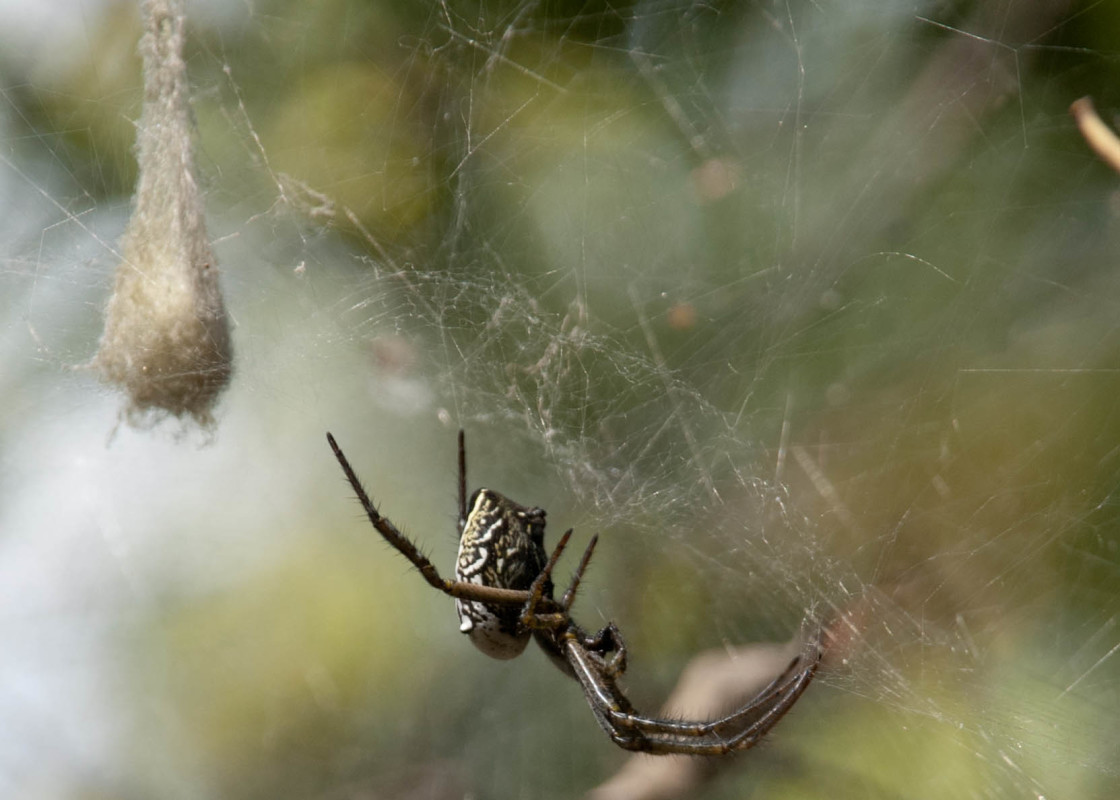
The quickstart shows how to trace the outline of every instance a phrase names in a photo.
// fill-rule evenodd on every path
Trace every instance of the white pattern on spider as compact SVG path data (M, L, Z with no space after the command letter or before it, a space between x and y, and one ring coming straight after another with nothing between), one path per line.
M461 533L455 573L457 581L482 586L499 586L510 589L528 591L537 575L543 570L546 561L543 545L545 514L543 509L521 507L489 489L478 489L470 500L468 513ZM466 633L477 648L490 657L505 660L513 658L523 652L531 636L531 631L520 624L520 608L513 605L495 605L459 598L456 602L461 632Z

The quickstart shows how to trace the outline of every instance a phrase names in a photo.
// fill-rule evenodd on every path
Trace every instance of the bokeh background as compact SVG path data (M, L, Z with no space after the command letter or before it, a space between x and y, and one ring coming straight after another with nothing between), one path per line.
M577 797L610 776L626 758L598 729L578 689L534 651L511 663L490 662L460 637L451 601L434 593L366 524L323 439L332 430L384 511L448 569L455 552L455 429L467 430L471 482L549 509L551 530L603 535L575 615L589 627L616 620L632 651L626 686L639 709L654 712L696 652L796 636L803 621L845 620L825 671L763 746L732 761L704 791L711 798L1113 798L1120 792L1120 177L1092 155L1067 110L1087 94L1110 124L1120 104L1120 5L1104 2L822 2L258 0L190 3L187 55L207 216L234 330L235 374L209 433L172 418L139 430L118 421L123 400L82 367L94 354L137 174L132 149L140 107L139 12L132 2L5 0L0 7L0 797L497 798Z

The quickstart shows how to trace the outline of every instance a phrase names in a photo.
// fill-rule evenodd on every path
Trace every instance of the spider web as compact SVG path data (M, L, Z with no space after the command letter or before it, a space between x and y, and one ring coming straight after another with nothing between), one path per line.
M603 536L574 614L589 629L614 619L632 651L626 688L638 709L654 714L690 657L703 650L785 638L827 621L837 634L825 670L763 747L729 764L708 797L1112 797L1120 786L1115 713L1120 697L1120 535L1117 531L1116 177L1091 154L1065 109L1090 94L1107 121L1116 105L1116 11L1109 3L845 3L273 2L191 4L187 56L200 178L234 336L235 372L209 435L173 419L143 431L117 423L122 400L83 369L95 351L136 176L130 152L140 111L139 16L126 3L0 3L0 156L3 445L0 510L0 795L567 797L604 781L624 758L598 730L578 690L535 653L500 665L478 656L457 633L454 612L364 525L322 437L331 429L384 512L444 568L454 558L455 429L467 430L469 481L549 509L551 537L572 526L576 551L596 531Z

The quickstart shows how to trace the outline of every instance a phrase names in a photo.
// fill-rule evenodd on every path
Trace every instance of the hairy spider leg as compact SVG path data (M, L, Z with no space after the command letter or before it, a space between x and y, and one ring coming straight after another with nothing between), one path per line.
M737 730L747 719L761 720L767 714L762 710L773 703L786 709L795 702L814 677L824 653L819 644L815 642L811 660L803 654L796 656L791 660L782 673L756 694L746 706L722 718L699 726L703 734L712 733L723 736L726 730Z
M458 489L459 511L458 529L461 536L466 524L468 514L467 501L466 466L465 437L464 431L461 427L458 432Z
M613 714L633 714L635 710L627 698L612 685L596 677L597 673L591 659L591 654L584 649L579 641L576 631L569 631L564 638L564 656L572 671L573 675L583 690L589 706L599 725L614 742L625 749L636 749L629 744L637 740L631 735L622 735L612 720Z
M537 607L544 596L544 590L549 581L551 574L573 533L573 529L568 529L560 538L544 567L536 577L529 589L529 597L521 613L520 622L525 628L532 629L545 627L552 628L561 627L567 623L566 608L562 612L543 615L537 613Z
M601 669L611 677L618 677L627 669L627 649L620 630L612 620L593 635L589 635L576 625L569 616L572 628L577 631L585 649L599 658ZM582 557L580 562L571 579L570 585L561 598L560 604L566 615L569 611L599 539L596 533L592 538ZM604 657L608 653L613 654L608 658Z
M530 598L522 612L521 622L526 628L537 629L543 628L556 629L572 624L569 611L583 574L587 567L598 540L598 535L593 536L586 548L559 605L561 611L542 615L537 613L537 606L543 598L543 591L554 569L572 534L572 529L568 529L561 537L548 561L529 589Z
M572 577L568 588L563 595L560 604L565 612L569 611L574 601L575 595L581 582L584 573L589 564L590 560L599 538L597 533L591 539Z
M780 720L793 706L808 686L816 671L819 660L813 662L804 670L796 673L796 677L788 687L789 691L783 696L775 695L773 706L739 732L732 735L719 735L713 745L690 747L698 743L686 741L662 740L672 742L675 751L714 755L720 755L737 750L748 749L758 743ZM715 724L722 726L726 723L722 720ZM741 716L744 712L738 712L735 716Z
M813 659L806 663L802 654L794 657L783 672L753 697L750 702L738 710L719 719L701 723L673 723L676 729L694 736L722 735L726 729L737 730L745 721L750 728L764 721L777 711L777 715L759 735L771 728L798 698L812 680L819 666L823 652L818 641L814 643Z
M538 643L554 658L563 671L575 678L575 672L563 657L562 639L569 634L574 635L581 643L584 649L596 659L599 669L612 678L620 676L626 670L627 652L621 632L612 621L593 635L588 634L570 617L570 609L579 586L599 540L598 534L593 536L585 550L560 603L560 613L538 614L535 605L542 600L543 589L568 542L572 533L570 528L559 540L549 560L530 588L530 598L522 612L521 624L533 630L551 632L542 639L538 635Z
M559 540L553 553L549 560L530 588L531 599L523 615L523 623L528 625L531 619L538 617L535 613L536 603L540 601L544 587L569 540L574 530L568 529ZM557 616L566 616L573 602L584 573L587 568L598 541L598 533L591 538L583 554L579 563L559 604L564 613Z
M601 668L612 677L618 677L625 671L627 663L627 650L622 634L614 622L610 622L593 635L588 635L572 622L571 626L578 631L584 648L599 658ZM560 604L565 613L569 612L577 591L600 536L595 533L586 549L567 589L561 599ZM614 653L608 658L602 657L608 653Z
M447 592L449 582L442 578L435 567L404 534L399 531L388 519L379 514L357 475L338 445L332 434L328 432L327 439L349 482L356 493L361 504L371 522L386 540L414 564L428 583L435 588Z
M348 480L370 521L378 532L416 567L429 585L452 597L492 604L523 605L529 600L528 591L499 588L444 579L433 564L420 551L412 541L396 528L391 521L379 514L356 474L332 435L328 431L327 439Z
M650 728L649 722L657 727L651 732L666 735L671 731L676 734L700 737L715 735L720 736L725 729L737 730L744 722L752 717L758 719L765 717L775 704L780 704L780 698L791 686L795 687L802 682L807 685L816 669L820 659L820 651L818 647L814 661L800 671L796 669L803 659L800 655L793 658L780 675L753 696L750 702L733 713L719 719L702 722L692 722L676 720L649 719L638 716L632 721L635 727ZM608 685L616 699L625 699L616 687Z
M740 709L722 718L702 723L673 721L673 732L696 737L716 736L721 743L733 743L742 740L753 731L758 733L750 743L742 746L748 747L764 735L790 708L812 680L819 665L820 659L819 655L798 670L798 666L803 660L801 656L795 657L779 677L773 681ZM646 728L648 733L669 735L661 720L652 720L657 726L649 726L646 720L639 718L634 721L638 727Z
M614 683L597 669L597 659L586 650L574 633L565 636L565 651L597 720L613 741L624 749L644 752L704 755L719 755L753 746L785 715L808 686L819 665L821 652L818 644L816 658L802 670L794 671L801 657L795 658L780 676L743 708L723 718L703 723L651 718L640 716ZM722 732L729 729L738 730L728 736Z
M606 676L612 679L620 677L626 671L628 654L626 646L620 630L612 620L593 635L588 635L581 631L582 637L581 641L583 648L599 661L599 667ZM604 657L609 653L610 657Z

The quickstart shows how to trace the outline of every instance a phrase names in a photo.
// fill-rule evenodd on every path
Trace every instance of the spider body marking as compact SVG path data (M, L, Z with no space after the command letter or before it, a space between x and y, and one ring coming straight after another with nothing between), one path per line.
M331 433L326 434L329 444L372 524L380 534L414 565L431 586L456 599L461 629L484 654L501 659L511 659L522 652L532 637L556 665L578 682L599 725L622 749L653 754L720 755L753 747L790 709L814 678L824 652L819 635L766 687L742 707L716 720L696 721L647 717L636 711L616 682L626 669L626 647L619 629L612 623L590 635L571 618L570 609L599 537L593 535L561 600L554 599L551 575L572 534L570 529L562 535L548 558L544 546L545 510L523 506L490 489L479 489L467 502L464 434L459 430L459 546L454 581L445 579L419 549L376 509Z
M455 570L456 579L462 583L528 592L534 581L543 570L548 560L544 547L545 513L544 509L524 507L491 490L483 488L476 491L470 500L468 513L462 526ZM524 651L532 632L520 623L521 609L514 604L496 604L460 598L456 602L461 631L469 636L473 644L486 655L499 659L512 659ZM542 592L551 598L552 586L550 581Z

